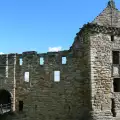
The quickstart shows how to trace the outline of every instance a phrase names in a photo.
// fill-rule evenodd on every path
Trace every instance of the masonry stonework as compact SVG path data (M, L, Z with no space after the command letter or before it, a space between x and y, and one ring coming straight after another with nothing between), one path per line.
M0 55L0 120L120 120L120 84L119 80L120 76L120 64L114 64L113 57L113 51L120 51L120 12L116 9L114 1L110 0L107 6L100 15L95 18L92 22L84 25L81 30L77 33L73 43L69 50L67 50L56 52L38 53L35 51L28 51L21 54L13 53L15 54L6 54ZM60 71L60 81L54 81L54 71ZM7 110L3 106L8 104L10 101L10 111L3 113L3 110ZM24 74L29 71L29 81L25 81ZM67 58L66 64L62 64L62 56ZM44 65L40 65L40 57L43 57L44 61ZM8 93L7 98L3 97L3 93ZM20 66L20 58L22 58L23 63ZM120 55L114 60L119 59ZM117 84L114 83L117 82Z

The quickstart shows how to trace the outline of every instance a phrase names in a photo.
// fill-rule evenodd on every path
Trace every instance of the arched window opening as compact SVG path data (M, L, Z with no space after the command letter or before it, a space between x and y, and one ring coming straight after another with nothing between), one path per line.
M12 107L11 106L11 94L6 90L2 89L1 91L0 89L0 114L4 114L5 113L10 112Z

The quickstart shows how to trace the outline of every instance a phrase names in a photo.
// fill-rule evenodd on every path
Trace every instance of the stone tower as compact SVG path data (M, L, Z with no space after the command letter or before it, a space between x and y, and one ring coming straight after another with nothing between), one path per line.
M88 95L90 99L90 105L91 107L89 108L91 116L91 119L96 120L115 120L120 119L120 100L119 102L120 96L120 66L119 68L120 62L120 11L116 8L114 0L110 0L107 6L92 22L85 25L83 27L77 35L73 44L72 50L79 56L80 60L81 58L80 64L84 64L84 69L85 75L82 72L81 76L90 76L88 77L90 78L82 77L84 80L84 84L88 79L91 81L87 81L88 85L86 83L86 89L90 91L90 96ZM83 71L83 68L81 68L81 71ZM83 62L88 61L85 63Z

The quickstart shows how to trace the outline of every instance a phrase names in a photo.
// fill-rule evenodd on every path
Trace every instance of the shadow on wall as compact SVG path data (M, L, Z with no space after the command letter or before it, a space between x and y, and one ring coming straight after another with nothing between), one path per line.
M0 115L0 120L13 120L14 117L12 116L16 116L11 112L7 112L7 113L2 114L4 115Z

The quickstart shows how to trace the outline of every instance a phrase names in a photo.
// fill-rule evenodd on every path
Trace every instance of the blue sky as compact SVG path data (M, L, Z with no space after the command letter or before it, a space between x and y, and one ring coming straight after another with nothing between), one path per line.
M63 49L61 50L67 50L72 44L74 40L74 38L80 27L81 27L88 22L90 22L106 7L108 0L0 0L0 42L1 40L0 48L0 52L7 53L21 53L25 51L36 51L40 53L48 52L48 48L51 47L51 48L58 47ZM120 0L115 0L117 8L120 10Z

